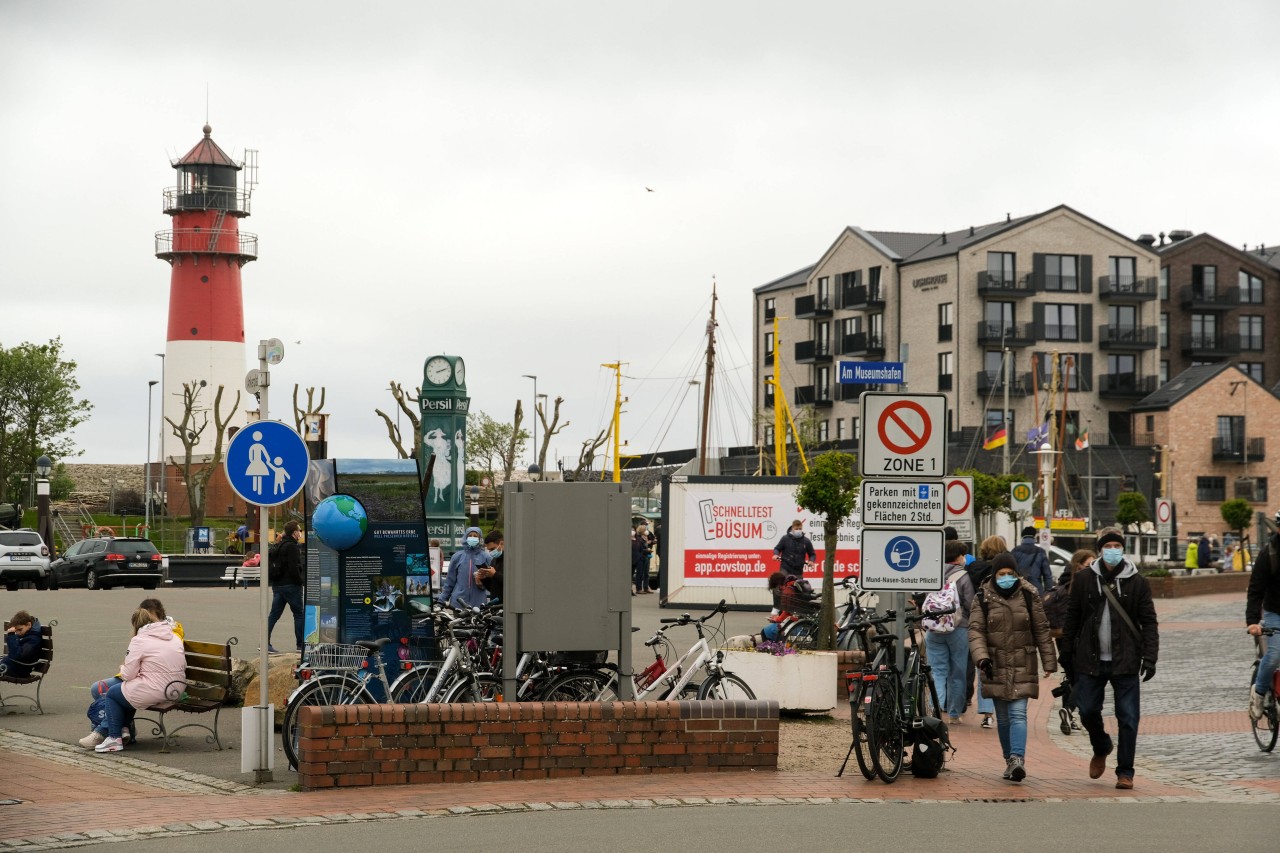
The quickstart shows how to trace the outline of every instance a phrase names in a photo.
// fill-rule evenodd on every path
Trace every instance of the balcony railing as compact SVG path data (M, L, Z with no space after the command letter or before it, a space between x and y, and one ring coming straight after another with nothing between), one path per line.
M812 405L818 407L829 407L833 404L833 400L830 388L825 386L808 385L795 387L794 401L797 406Z
M847 355L863 355L878 354L883 355L885 351L884 343L882 338L873 336L865 332L860 332L850 335L842 335L840 342L840 354Z
M826 341L809 340L797 342L795 346L795 362L800 363L830 362L833 354L830 343Z
M1152 376L1146 376L1130 373L1102 374L1098 377L1098 392L1101 397L1124 398L1143 398L1154 392L1157 386L1157 378Z
M210 187L200 190L178 187L171 187L163 190L163 213L168 214L189 210L224 210L233 215L246 216L250 214L250 195L234 187Z
M1183 335L1181 339L1181 348L1184 355L1206 357L1230 356L1238 354L1241 350L1240 341L1238 334L1220 334L1214 335L1198 333L1189 333Z
M883 308L886 302L883 289L879 287L855 286L844 289L842 307L846 309Z
M157 257L167 260L178 254L215 254L239 257L241 263L258 259L258 235L227 229L212 231L193 229L180 229L171 231L160 231L155 233L155 253Z
M1265 437L1242 438L1236 437L1212 437L1212 458L1214 462L1245 463L1247 450L1247 461L1252 462L1265 460Z
M1154 300L1158 294L1156 278L1137 278L1130 276L1101 276L1098 281L1098 294L1100 299L1117 300Z
M1098 327L1098 341L1100 346L1105 349L1154 349L1158 344L1158 329L1154 326L1134 326L1105 324Z
M977 273L977 291L979 295L997 295L1009 297L1023 297L1033 295L1035 291L1031 276L1024 276L1021 280L998 273L984 272Z
M1010 346L1027 346L1035 343L1037 336L1034 323L1006 323L979 321L977 325L977 339L979 344L1006 344Z
M795 309L796 318L830 317L832 312L829 296L819 300L815 295L796 296Z
M1223 310L1239 305L1239 288L1235 285L1210 288L1194 285L1184 285L1180 291L1180 300L1183 307Z
M994 395L1003 394L1004 390L1003 371L997 370L992 371L982 370L977 372L976 381L977 393L984 395ZM1031 379L1030 372L1012 375L1009 387L1010 396L1025 396L1030 393L1031 385Z

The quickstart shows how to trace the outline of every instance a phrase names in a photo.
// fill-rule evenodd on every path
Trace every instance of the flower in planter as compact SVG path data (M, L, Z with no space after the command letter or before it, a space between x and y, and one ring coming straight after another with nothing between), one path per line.
M763 641L755 646L755 651L776 656L780 656L796 654L796 649L786 643L777 641Z

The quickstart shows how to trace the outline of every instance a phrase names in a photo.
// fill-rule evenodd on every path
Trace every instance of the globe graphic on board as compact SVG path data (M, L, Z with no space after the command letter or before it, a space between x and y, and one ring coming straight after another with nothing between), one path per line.
M359 501L348 495L338 494L325 499L319 503L313 513L312 520L313 530L322 543L335 550L341 551L351 548L362 539L368 528L368 518L365 510Z

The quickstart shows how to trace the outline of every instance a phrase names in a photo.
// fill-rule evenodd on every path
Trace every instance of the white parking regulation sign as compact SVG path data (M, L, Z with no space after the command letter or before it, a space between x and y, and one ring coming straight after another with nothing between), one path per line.
M881 480L863 479L860 485L859 510L863 527L878 526L895 528L940 527L945 523L946 515L943 481L904 479Z
M862 560L860 582L864 590L896 592L921 592L941 589L943 584L944 534L941 530L895 530L864 528L862 532Z
M975 541L973 478L969 476L944 477L946 502L946 524L955 528L960 540L970 542Z
M1157 535L1163 537L1167 537L1172 535L1172 519L1173 509L1172 502L1166 498L1161 498L1156 501L1156 517Z
M861 439L858 457L860 473L865 477L941 477L946 470L946 396L941 394L910 395L871 392L861 395Z

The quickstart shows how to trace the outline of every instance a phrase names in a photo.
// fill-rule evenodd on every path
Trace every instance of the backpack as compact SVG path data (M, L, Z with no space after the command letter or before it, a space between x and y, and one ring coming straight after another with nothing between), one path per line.
M1039 561L1044 555L1044 551L1034 544L1022 543L1012 551L1015 557L1019 574L1034 583L1044 574L1039 571Z
M953 572L950 579L945 582L943 588L929 593L923 601L921 612L925 613L955 608L957 612L949 613L936 618L924 618L921 623L926 631L937 634L950 634L956 629L960 606L959 597L955 587L955 582L964 570Z
M1056 637L1062 637L1067 615L1069 594L1064 585L1059 584L1044 595L1041 600L1043 609L1049 624L1051 636Z
M910 772L917 778L935 778L942 769L948 750L955 752L949 740L948 725L939 719L930 717L923 720L920 728L913 730L913 742Z
M268 571L268 579L269 583L274 584L280 583L284 578L281 554L283 542L283 537L280 540L270 545L267 550L269 566Z

